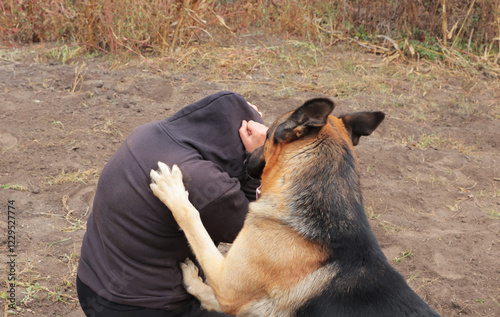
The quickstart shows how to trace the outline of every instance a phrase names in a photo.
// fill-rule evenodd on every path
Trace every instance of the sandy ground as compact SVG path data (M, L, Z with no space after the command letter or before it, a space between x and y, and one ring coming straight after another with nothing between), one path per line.
M14 61L0 60L0 173L1 231L5 233L8 222L8 202L14 200L16 228L16 295L18 316L83 316L76 301L75 276L86 219L91 211L98 175L106 161L134 128L144 123L165 118L187 104L220 90L234 90L259 106L269 124L278 114L296 107L309 98L326 95L336 101L337 107L334 114L365 110L383 110L388 116L373 136L363 139L356 149L360 163L365 206L373 229L387 257L415 291L443 316L500 316L500 92L497 80L478 75L472 80L470 76L453 74L440 69L424 74L414 73L409 65L368 66L381 61L378 56L332 48L329 52L333 67L307 77L308 85L331 83L313 91L292 83L306 80L304 75L255 67L249 75L223 80L200 66L183 72L140 65L111 69L105 60L90 60L78 71L82 64L34 63L30 59ZM2 294L9 296L5 287L9 270L9 254L7 233L0 236Z

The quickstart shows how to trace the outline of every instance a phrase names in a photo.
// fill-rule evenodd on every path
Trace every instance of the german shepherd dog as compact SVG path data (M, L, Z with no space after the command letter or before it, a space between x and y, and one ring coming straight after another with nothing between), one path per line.
M159 161L159 171L151 171L151 190L170 209L188 241L207 278L208 286L198 276L198 270L192 262L182 264L184 284L188 292L198 298L204 308L241 316L336 316L410 317L425 316L438 316L407 284L404 279L387 261L371 229L364 211L356 157L352 146L357 145L360 137L370 135L386 116L381 112L359 112L336 117L330 115L334 107L332 100L320 98L310 100L293 112L286 113L277 119L269 129L264 146L255 150L247 160L247 171L250 176L261 179L261 197L251 204L243 228L225 257L220 253L203 226L198 212L189 201L180 170L175 164L171 170Z

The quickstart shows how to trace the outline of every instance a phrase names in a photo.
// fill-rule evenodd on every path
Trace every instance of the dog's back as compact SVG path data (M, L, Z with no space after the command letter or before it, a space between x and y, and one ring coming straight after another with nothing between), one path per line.
M345 291L340 291L337 286L333 284L320 295L312 299L297 311L295 316L312 317L332 316L339 317L405 317L419 317L440 316L409 288L399 274L389 269L387 275L376 281L372 281L363 286L357 287L353 287L346 295ZM341 281L335 280L334 284Z
M326 288L317 296L311 299L297 311L296 316L368 316L372 317L407 316L415 317L438 316L407 284L403 277L389 264L372 231L364 210L354 153L349 146L345 146L340 150L331 144L335 141L324 141L316 150L321 153L303 169L312 169L306 175L313 176L308 179L304 178L293 187L291 197L296 197L297 201L293 205L298 207L297 218L306 217L303 221L296 219L289 222L290 226L302 231L303 235L314 241L320 241L328 250L328 259L325 264L334 266L336 273Z
M296 316L302 316L307 317L312 316L319 317L323 316L348 317L360 316L379 317L401 317L406 316L411 317L438 316L407 284L403 277L388 263L386 258L380 249L374 237L368 232L368 239L371 240L368 244L362 240L352 241L343 248L335 248L334 253L334 262L338 269L338 273L321 293L307 302L296 312Z

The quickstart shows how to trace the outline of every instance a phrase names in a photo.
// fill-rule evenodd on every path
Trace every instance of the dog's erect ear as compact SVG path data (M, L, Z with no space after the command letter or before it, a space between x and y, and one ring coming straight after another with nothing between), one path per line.
M360 112L356 113L353 113L340 116L347 130L351 136L353 145L358 145L360 136L367 136L371 134L385 118L385 114L382 112Z
M334 102L325 98L315 98L317 99L312 99L306 102L302 106L295 110L287 120L278 126L274 134L274 142L289 142L297 139L303 136L313 128L322 128L326 123L328 117L334 108Z

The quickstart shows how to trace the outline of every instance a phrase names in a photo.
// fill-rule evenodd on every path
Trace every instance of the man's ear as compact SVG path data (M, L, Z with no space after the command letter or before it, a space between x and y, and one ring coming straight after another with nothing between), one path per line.
M274 134L274 142L289 142L302 137L308 133L313 128L321 128L326 124L328 117L333 110L335 105L330 99L322 98L315 98L317 99L312 99L306 102L292 113L289 118L278 126Z
M385 114L379 111L377 112L362 112L347 114L340 117L351 136L353 145L358 145L360 136L367 136L371 134L379 125L385 118Z

